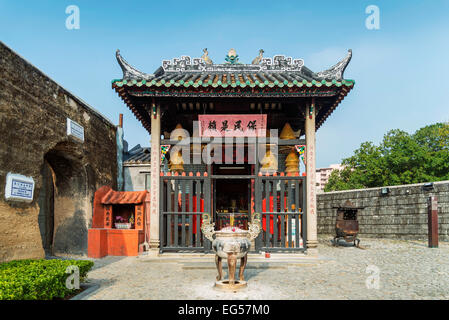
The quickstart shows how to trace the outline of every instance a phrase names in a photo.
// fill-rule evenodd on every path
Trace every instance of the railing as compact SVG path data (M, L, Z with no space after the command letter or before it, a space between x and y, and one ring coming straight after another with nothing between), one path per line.
M278 175L274 176L260 176L256 178L256 211L261 212L262 218L262 227L261 234L256 240L256 245L259 251L301 251L305 250L306 238L306 177L295 175Z
M161 174L160 181L160 240L161 242L160 251L206 251L210 250L210 242L203 235L201 231L202 215L206 208L210 208L210 180L206 173L187 174L183 173L182 175Z

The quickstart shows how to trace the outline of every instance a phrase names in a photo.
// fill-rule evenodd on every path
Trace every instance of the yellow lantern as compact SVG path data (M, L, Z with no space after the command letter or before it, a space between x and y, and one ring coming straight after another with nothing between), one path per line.
M287 139L285 140L295 139L295 135L294 132L289 123L286 123L283 128L280 134L280 139Z
M172 154L169 163L169 167L170 171L174 172L180 172L184 171L183 162L184 164L183 160L182 155L180 150Z
M292 148L290 153L287 156L285 162L286 168L286 172L289 173L298 173L299 171L299 158L297 154L294 149L295 148Z
M182 140L188 137L183 129L182 125L179 123L178 123L175 128L174 130L180 129L182 129L178 131L180 132L176 132L174 137L172 137L173 139Z
M271 151L272 150L268 150L265 154L261 162L262 165L261 170L262 172L266 172L271 173L277 172L278 168L278 163L276 158Z

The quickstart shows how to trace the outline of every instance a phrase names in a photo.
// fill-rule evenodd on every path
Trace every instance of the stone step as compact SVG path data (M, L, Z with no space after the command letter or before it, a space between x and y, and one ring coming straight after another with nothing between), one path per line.
M330 260L329 258L322 256L308 256L304 254L294 254L272 253L270 258L266 258L263 254L250 254L248 256L248 265L255 263L259 265L277 265L284 266L296 264L315 264L326 260ZM215 253L210 253L206 254L202 253L164 253L157 256L149 256L141 255L137 258L142 262L165 263L169 263L194 264L206 263L215 266ZM226 259L222 259L223 263L226 263Z
M245 269L287 269L290 267L299 267L315 265L320 262L314 261L298 261L288 262L272 261L268 262L248 261ZM215 270L216 266L214 262L182 262L182 268L187 270L192 269L206 269ZM222 266L223 270L227 270L228 267L226 262L224 260ZM237 262L237 269L239 268L240 264Z

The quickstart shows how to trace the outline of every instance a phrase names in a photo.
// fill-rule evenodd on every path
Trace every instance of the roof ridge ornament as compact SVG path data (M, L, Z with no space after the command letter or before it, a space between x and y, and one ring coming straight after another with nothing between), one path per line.
M259 55L255 58L253 60L251 64L256 65L260 64L263 58L263 56L264 50L262 49L259 50Z
M225 58L226 63L229 64L241 64L238 61L239 59L235 49L231 48Z
M162 68L164 72L204 72L208 71L215 72L256 72L271 71L275 72L294 71L300 71L304 65L304 59L294 59L291 57L286 57L283 55L277 55L272 58L261 58L260 64L246 64L238 63L236 59L238 59L238 55L234 55L234 63L230 62L223 64L210 64L205 61L204 54L202 58L192 58L189 56L181 56L181 58L174 58L171 60L162 60Z
M171 60L162 60L162 66L152 74L147 74L140 71L129 64L120 54L120 50L116 50L116 58L123 72L123 79L126 80L130 79L135 80L149 80L161 76L165 73L176 72L174 73L185 72L197 73L206 72L231 73L239 72L247 73L270 72L301 72L301 76L309 81L315 80L319 81L326 80L342 80L344 72L352 57L352 51L350 48L346 57L335 65L328 69L317 73L313 72L304 66L304 59L295 59L281 55L276 55L272 58L264 58L262 49L259 50L259 56L254 59L251 64L246 64L238 63L238 56L232 48L227 57L233 58L231 62L220 64L214 64L208 55L207 48L204 48L202 58L192 58L189 56L181 56L181 58L175 58Z
M120 50L118 48L116 51L116 58L123 72L123 79L136 79L147 80L151 79L155 77L154 74L147 74L140 71L135 68L128 63L120 54Z
M174 58L171 60L162 60L162 67L165 72L172 72L195 71L200 72L208 70L213 65L211 64L206 67L206 63L203 58L193 58L193 59L189 56L181 56L181 58Z
M207 48L204 48L203 51L204 53L201 58L203 59L205 63L210 65L214 63L213 62L210 58L208 54Z
M261 65L261 71L300 71L304 65L304 59L294 59L291 57L286 57L283 55L276 55L272 58L262 58Z
M321 80L323 79L328 80L342 80L344 72L352 57L352 49L349 49L346 57L335 65L328 69L327 70L316 73L317 77Z

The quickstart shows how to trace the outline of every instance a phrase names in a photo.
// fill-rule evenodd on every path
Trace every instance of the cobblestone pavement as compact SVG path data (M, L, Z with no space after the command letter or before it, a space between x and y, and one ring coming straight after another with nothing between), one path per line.
M87 299L257 299L443 299L449 299L449 243L440 243L439 248L427 248L427 243L418 241L361 239L361 245L364 249L347 246L333 247L329 237L320 237L319 248L319 259L301 261L297 259L293 262L276 262L272 258L263 260L249 258L245 274L249 287L237 293L216 291L213 287L216 271L212 256L195 260L182 259L162 260L150 259L144 256L136 257L109 257L95 260L95 267L89 274L89 282L101 284L101 287ZM379 272L379 289L367 287L367 279L374 278L376 267Z

